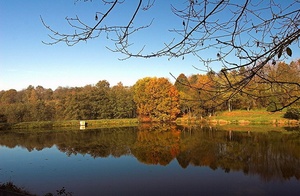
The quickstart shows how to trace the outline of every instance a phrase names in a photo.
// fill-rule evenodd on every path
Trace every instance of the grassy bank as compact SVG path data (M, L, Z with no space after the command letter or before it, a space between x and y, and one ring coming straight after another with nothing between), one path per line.
M80 128L80 120L67 120L65 121L51 121L31 122L24 122L13 124L4 124L0 125L0 130L13 129L36 129L41 128L45 129L62 128ZM90 128L107 127L107 126L111 127L115 126L119 127L124 126L134 126L138 124L138 120L136 118L132 119L110 119L90 120L85 120L86 124L86 128Z
M211 124L224 125L231 124L246 125L261 124L278 125L287 126L291 125L294 126L299 125L299 121L295 120L291 120L283 118L284 112L276 112L274 113L261 110L245 111L247 110L236 110L238 111L227 112L229 111L219 113L215 116L209 117L204 119L190 118L178 118L176 122L179 124L185 124L204 123Z
M224 125L260 125L265 124L265 125L288 126L300 126L300 121L295 120L291 120L283 118L284 112L276 112L274 113L261 110L246 111L244 110L236 110L238 111L227 112L229 111L219 113L215 116L210 117L201 119L197 118L190 118L186 117L177 119L176 123L180 125L195 124L201 124ZM13 124L9 124L5 123L0 124L0 130L15 129L31 129L44 128L48 129L59 128L80 128L80 120L67 120L65 121L53 121L31 122L25 122ZM137 117L132 119L109 119L89 120L85 120L88 128L112 127L131 126L135 126L139 124Z

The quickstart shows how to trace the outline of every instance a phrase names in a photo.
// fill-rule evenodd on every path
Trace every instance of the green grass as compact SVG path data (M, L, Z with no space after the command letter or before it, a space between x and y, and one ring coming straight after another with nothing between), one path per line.
M50 121L44 121L40 122L23 122L10 125L10 128L13 129L27 129L44 128L51 128L53 123Z
M80 126L80 120L67 120L65 121L43 121L37 122L39 121L33 122L23 122L10 125L6 125L2 130L9 129L43 129L64 128L79 128ZM84 120L87 124L87 128L110 127L115 126L121 127L119 126L135 126L139 123L138 119L134 118L132 119L109 119L89 120Z
M249 111L243 110L238 110L229 112L227 111L218 113L214 116L205 118L204 120L200 120L195 118L193 119L182 118L178 119L177 120L176 122L180 124L183 123L199 123L204 122L212 124L238 124L242 125L253 124L263 124L284 125L299 125L299 121L286 119L283 116L285 112L268 112L264 110L253 110Z
M111 125L133 125L131 124L135 125L139 123L138 121L139 120L135 118L133 119L108 119L92 120L86 120L86 121L89 127L90 126L94 126Z
M219 119L224 120L232 122L237 121L246 121L262 123L269 123L274 121L275 120L279 121L282 120L287 120L283 118L284 112L274 112L276 113L269 112L262 110L253 110L249 111L243 110L235 110L237 111L228 112L228 111L220 113L213 117L212 118L212 119L221 120Z

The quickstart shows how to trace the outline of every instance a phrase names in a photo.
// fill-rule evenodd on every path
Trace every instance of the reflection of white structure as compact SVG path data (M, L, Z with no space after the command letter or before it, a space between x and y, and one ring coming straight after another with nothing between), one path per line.
M84 121L80 121L80 130L86 129L85 128L86 126L86 122Z

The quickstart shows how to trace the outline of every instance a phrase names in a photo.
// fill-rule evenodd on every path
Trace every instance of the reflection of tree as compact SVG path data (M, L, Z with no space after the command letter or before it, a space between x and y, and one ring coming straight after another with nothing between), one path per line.
M137 140L132 150L132 154L140 161L147 164L154 164L167 165L176 157L179 152L180 132L176 128L169 125L151 126L143 126L139 128L142 130L138 131Z
M252 159L249 163L249 173L259 173L264 180L268 181L275 177L278 178L288 179L294 176L298 179L300 179L300 149L299 151L300 143L300 134L287 134L283 135L279 133L274 133L254 135L254 137L257 142L255 146L253 147L257 148L252 150L254 155L250 158Z
M218 131L211 129L205 129L199 130L194 130L188 134L182 134L181 139L180 153L177 157L178 163L184 167L187 167L187 159L190 160L189 163L196 166L208 166L213 169L218 168L222 168L226 172L230 172L231 170L242 171L246 174L258 174L266 181L274 179L288 179L294 177L300 180L300 135L296 133L294 134L272 133L274 132L262 133L232 132L231 136L225 131Z
M89 154L94 157L106 157L110 155L117 157L119 157L123 155L130 154L130 149L136 139L136 127L124 127L122 128L111 128L95 130L81 131L74 131L70 130L64 131L49 131L39 132L33 131L29 133L27 132L0 132L0 145L4 145L8 147L13 148L17 146L21 146L26 148L30 151L35 149L37 150L41 150L44 148L49 148L56 145L59 150L67 154L68 156L79 153L82 154Z
M185 152L180 152L177 157L177 160L181 167L183 168L187 168L191 160L191 155L189 151L183 151Z
M184 166L185 167L187 166L187 162L183 158L185 157L190 160L190 164L192 164L196 166L208 166L212 163L214 163L216 158L218 158L214 155L218 154L218 144L216 147L216 139L214 136L215 133L208 129L207 132L199 132L192 129L185 132L181 135L181 145L180 147L181 151L177 159L180 165ZM203 135L205 133L208 135ZM205 139L203 138L207 138L207 140Z
M134 155L141 163L167 165L175 158L183 169L190 165L197 166L208 166L213 169L222 168L225 172L236 171L243 171L245 174L258 175L265 181L276 180L284 180L292 178L300 179L300 136L299 132L290 132L286 133L278 132L268 132L262 133L256 132L218 131L217 129L208 127L200 128L188 128L178 127L170 125L145 124L138 127L132 127L77 131L49 131L15 132L0 132L0 145L6 146L12 148L19 146L26 148L28 151L37 150L41 150L56 145L59 150L65 153L69 156L73 154L89 154L94 157L106 157L110 156L119 157L123 155Z

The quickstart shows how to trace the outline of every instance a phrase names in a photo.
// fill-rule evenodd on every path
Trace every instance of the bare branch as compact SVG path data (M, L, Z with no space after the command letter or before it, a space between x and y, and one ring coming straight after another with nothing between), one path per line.
M73 18L65 18L73 33L69 34L56 31L41 18L42 23L49 31L50 42L43 43L52 45L63 42L71 46L80 42L99 37L104 31L114 44L114 48L107 47L110 51L124 54L123 60L134 57L139 58L149 58L165 56L171 59L188 55L192 55L199 59L207 70L212 70L211 63L217 63L224 68L220 72L210 75L213 82L211 89L198 87L194 90L206 90L210 95L208 99L202 102L218 99L228 101L241 93L256 99L275 96L271 91L275 87L288 92L290 102L281 106L282 109L299 100L300 95L294 96L290 89L297 88L297 92L300 91L297 82L280 80L269 76L265 72L270 63L274 65L292 54L291 45L299 47L300 25L300 1L296 0L289 3L284 3L280 0L243 0L239 1L219 0L206 0L202 1L190 0L185 1L180 5L170 5L171 14L180 19L182 24L174 25L174 28L169 29L170 35L170 41L163 43L160 48L154 48L150 52L146 50L147 43L134 43L134 34L141 30L151 28L153 20L140 26L135 26L134 23L142 11L147 11L159 2L152 0L139 0L131 11L125 25L116 25L106 21L108 15L117 15L112 11L119 7L124 6L126 1L110 0L102 0L103 6L109 6L104 13L96 12L96 22L93 26L88 25L77 16ZM255 89L251 86L254 81L264 85L264 89L261 89L259 95L252 93ZM207 57L207 51L216 55ZM281 108L276 106L277 111Z

